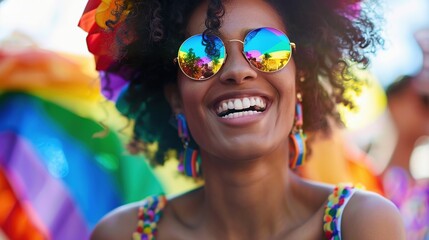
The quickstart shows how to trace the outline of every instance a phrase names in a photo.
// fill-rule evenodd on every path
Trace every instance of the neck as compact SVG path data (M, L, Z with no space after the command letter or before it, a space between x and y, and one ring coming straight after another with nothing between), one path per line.
M296 181L291 176L288 166L288 149L284 147L280 150L275 152L268 157L248 160L237 164L228 164L228 161L212 158L208 156L204 156L204 169L205 185L204 190L207 221L216 221L212 226L221 226L223 234L229 235L231 239L243 238L244 235L246 239L266 239L285 229L284 226L292 224L285 221L294 213L287 207L293 199L290 194L286 194L292 191L292 183Z
M411 177L410 171L410 167L409 165L411 156L414 149L415 143L417 139L416 137L402 135L400 134L393 153L391 159L389 163L389 166L393 166L400 167L407 171L407 172Z

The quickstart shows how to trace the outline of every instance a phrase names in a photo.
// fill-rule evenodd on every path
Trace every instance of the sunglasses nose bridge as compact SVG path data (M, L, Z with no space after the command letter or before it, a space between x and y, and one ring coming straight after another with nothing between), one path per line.
M243 45L241 51L242 56L246 59L247 62L249 62L249 61L246 56L243 49L244 49L244 41L243 41L239 39L231 39L227 41L230 42L237 42L242 44Z
M228 40L229 43L233 42L237 42L241 44L242 44L242 48L241 52L243 52L244 44L244 42L242 40L238 39L232 39Z
M245 80L256 78L257 74L254 68L252 68L250 64L243 51L244 46L239 47L238 45L234 46L229 45L228 49L229 54L226 54L226 59L223 66L219 76L220 81L226 83L233 83L240 84L245 82ZM237 39L226 40L229 43L236 42L240 43L244 45L244 41Z
M231 39L227 41L230 42L238 42L244 45L244 42L242 40L236 39Z

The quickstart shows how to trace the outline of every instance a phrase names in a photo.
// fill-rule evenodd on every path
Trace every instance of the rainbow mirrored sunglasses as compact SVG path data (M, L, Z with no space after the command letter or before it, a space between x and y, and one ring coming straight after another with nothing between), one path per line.
M243 49L242 53L251 66L262 72L275 72L284 68L291 58L292 49L295 49L295 44L290 42L289 38L281 31L277 29L268 27L262 27L250 31L245 37L243 41L236 39L227 40L230 42L239 42L243 44ZM213 35L208 35L198 34L190 37L183 42L180 47L178 52L178 56L175 60L177 61L182 72L188 77L194 80L206 80L215 75L221 68L225 62L227 56L224 44L220 37Z

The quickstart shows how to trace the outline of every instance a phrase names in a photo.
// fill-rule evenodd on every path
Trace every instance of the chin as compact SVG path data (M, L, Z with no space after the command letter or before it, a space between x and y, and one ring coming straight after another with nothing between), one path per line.
M257 141L259 142L249 142L241 144L230 144L220 149L216 149L218 153L213 153L223 159L235 160L239 161L244 160L252 160L268 156L277 150L271 144L267 144L267 142L263 142Z

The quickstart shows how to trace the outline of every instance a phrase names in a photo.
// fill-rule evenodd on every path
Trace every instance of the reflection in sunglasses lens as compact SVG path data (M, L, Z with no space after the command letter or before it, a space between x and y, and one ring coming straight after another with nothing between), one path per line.
M178 56L179 66L184 74L190 78L196 80L206 80L218 72L225 61L226 54L224 44L220 38L214 35L206 35L198 34L189 38L180 46ZM266 72L274 72L279 70L286 66L291 57L291 44L287 36L282 32L273 28L259 28L249 32L244 39L243 53L251 65L261 71Z
M271 28L260 28L252 31L246 36L244 43L244 53L249 62L256 68L262 71L267 72L274 72L279 70L283 68L288 62L290 58L291 54L291 45L289 40L285 34L278 30Z
M185 74L189 77L195 80L204 80L212 76L218 72L224 61L225 57L225 49L223 44L220 38L216 36L208 36L204 40L201 34L190 37L182 45L179 50L179 54L178 58L180 67Z

